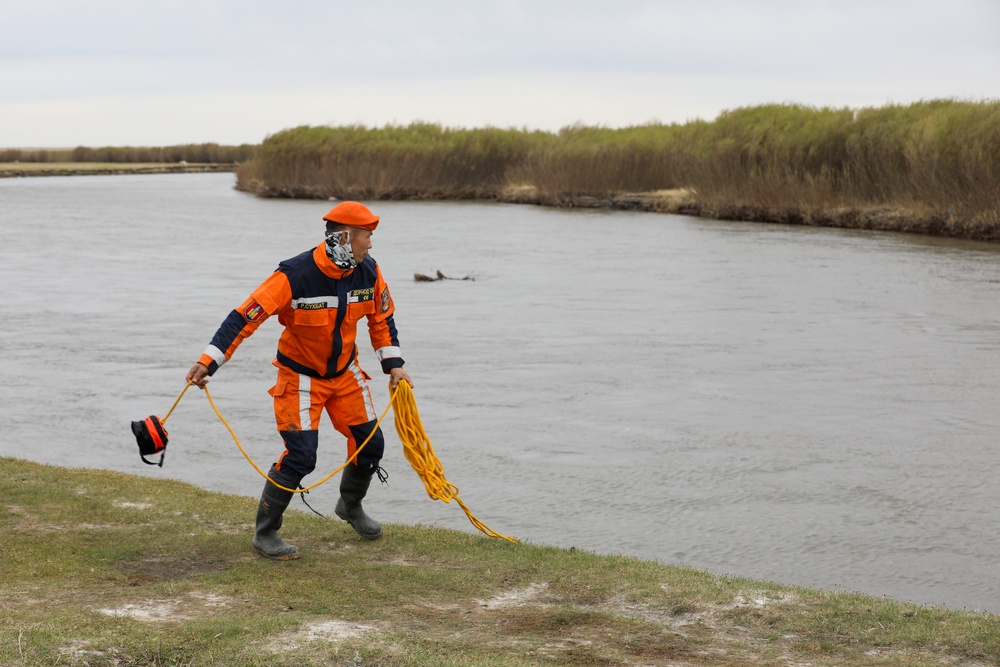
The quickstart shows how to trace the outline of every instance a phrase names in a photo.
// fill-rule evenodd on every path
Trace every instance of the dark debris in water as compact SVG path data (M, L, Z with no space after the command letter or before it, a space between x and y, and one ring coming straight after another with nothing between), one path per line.
M414 280L417 282L434 282L444 280L467 280L474 281L475 279L468 275L463 278L455 278L446 276L442 271L438 270L435 276L430 276L419 273L414 273Z

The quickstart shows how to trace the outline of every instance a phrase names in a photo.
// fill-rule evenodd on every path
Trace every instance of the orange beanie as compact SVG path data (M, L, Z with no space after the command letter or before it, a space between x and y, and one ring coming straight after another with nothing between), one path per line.
M332 208L323 218L324 220L371 231L376 228L380 220L379 216L375 216L368 208L359 202L351 201L345 201Z

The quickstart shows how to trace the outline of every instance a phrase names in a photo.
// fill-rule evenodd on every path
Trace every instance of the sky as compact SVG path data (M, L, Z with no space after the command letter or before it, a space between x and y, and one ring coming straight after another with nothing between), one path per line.
M866 108L944 98L973 101L1000 100L1000 0L549 0L457 1L219 0L1 0L0 5L0 147L159 146L195 143L255 144L284 129L305 125L405 125L419 121L450 127L496 127L554 131L576 124L611 127L712 120L725 110L772 103L841 108Z

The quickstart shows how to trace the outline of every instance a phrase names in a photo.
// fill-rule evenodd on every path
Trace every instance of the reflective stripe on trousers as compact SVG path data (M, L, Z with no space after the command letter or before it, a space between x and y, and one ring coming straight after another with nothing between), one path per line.
M316 468L319 424L324 409L329 416L336 430L347 438L347 457L351 456L375 426L376 414L368 385L370 378L355 360L341 376L330 379L315 378L301 374L279 365L276 384L268 391L273 398L276 424L286 448L276 464L279 470L300 480ZM384 438L380 428L362 451L355 463L366 469L378 464L384 452Z

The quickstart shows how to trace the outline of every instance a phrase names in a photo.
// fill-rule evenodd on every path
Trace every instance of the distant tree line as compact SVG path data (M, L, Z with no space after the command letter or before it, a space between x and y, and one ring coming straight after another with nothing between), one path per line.
M97 162L102 163L176 163L180 162L214 164L236 164L250 159L256 146L252 144L244 144L236 146L227 146L213 143L176 145L163 147L91 147L81 146L71 149L0 149L0 162L67 163Z

